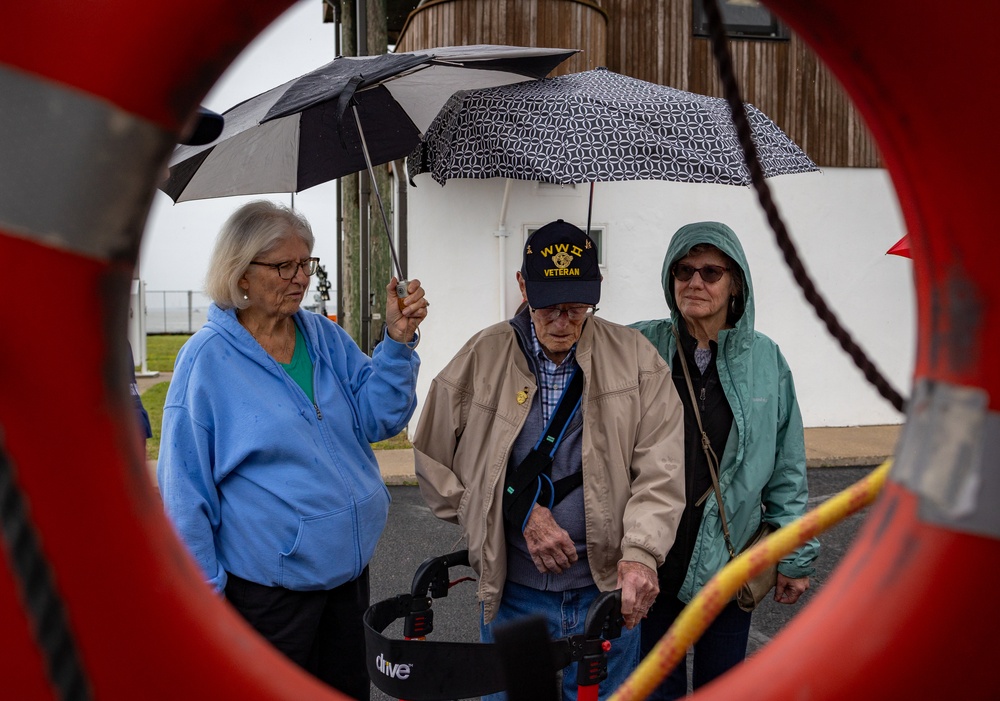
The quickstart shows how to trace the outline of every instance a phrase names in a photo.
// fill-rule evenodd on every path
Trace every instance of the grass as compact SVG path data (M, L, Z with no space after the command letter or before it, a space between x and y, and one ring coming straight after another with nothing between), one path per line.
M164 335L150 335L146 337L147 357L147 369L163 372L172 372L177 353L182 345L190 338L190 334L166 334Z
M177 353L190 336L186 334L147 335L147 369L170 373L173 369ZM153 385L142 393L142 402L149 415L153 434L152 438L147 441L147 459L156 461L159 451L163 407L169 382L165 381ZM373 450L388 450L411 449L412 445L403 431L395 437L373 444Z
M152 371L172 372L177 354L181 346L190 338L190 334L168 334L166 335L148 335L146 339L147 359L147 368ZM153 434L146 444L146 456L148 461L158 459L163 408L169 381L155 383L141 394L143 405L149 416Z
M147 460L156 460L159 453L160 437L164 402L169 382L164 382L153 385L142 394L142 402L149 415L153 436L146 441Z
M374 450L397 450L410 449L413 447L407 436L405 430L393 438L391 438L371 445Z

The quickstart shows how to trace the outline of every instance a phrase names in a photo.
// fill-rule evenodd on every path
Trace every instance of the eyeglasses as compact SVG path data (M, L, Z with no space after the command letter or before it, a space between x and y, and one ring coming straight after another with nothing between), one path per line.
M556 322L564 313L571 322L579 322L599 310L596 306L584 305L586 306L577 306L561 309L555 307L551 307L529 310L534 314L542 321L546 323Z
M319 264L320 258L316 257L310 257L301 262L293 261L286 261L278 263L271 263L252 261L249 264L270 267L276 269L280 278L289 281L295 277L299 269L302 268L306 276L312 276L317 272Z
M686 282L690 281L695 273L699 274L705 283L714 283L720 280L727 271L731 270L727 267L714 265L706 265L699 268L683 263L676 263L673 268L673 274L676 279L681 282Z

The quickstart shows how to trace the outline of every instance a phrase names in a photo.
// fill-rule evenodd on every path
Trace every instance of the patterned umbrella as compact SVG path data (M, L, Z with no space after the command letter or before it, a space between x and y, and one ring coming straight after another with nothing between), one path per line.
M442 185L450 178L483 178L499 177L563 184L607 181L652 180L750 185L750 177L726 100L644 82L602 68L538 81L456 93L429 126L422 141L407 162L410 176L427 171ZM816 166L780 128L757 108L745 105L766 177L819 170Z

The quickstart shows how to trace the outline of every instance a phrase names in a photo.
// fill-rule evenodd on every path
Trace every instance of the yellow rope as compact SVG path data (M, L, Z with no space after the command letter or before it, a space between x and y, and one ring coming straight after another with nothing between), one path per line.
M640 701L649 695L686 655L687 651L734 596L743 583L767 567L779 561L811 538L825 531L840 521L873 502L884 484L892 464L890 459L867 476L793 522L775 532L756 546L738 556L715 575L683 610L658 643L623 684L610 697L609 701Z

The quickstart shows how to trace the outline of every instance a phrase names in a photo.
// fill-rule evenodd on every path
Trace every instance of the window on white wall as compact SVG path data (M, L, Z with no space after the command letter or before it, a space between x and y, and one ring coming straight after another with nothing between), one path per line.
M605 227L592 225L588 232L589 236L594 242L597 250L599 266L603 268L606 265L605 260L605 248L604 244L605 232ZM522 243L522 249L529 236L542 227L539 225L530 225L525 228L524 240ZM582 230L585 230L585 225L570 222Z
M777 19L775 15L757 0L720 0L719 9L724 27L728 36L732 38L789 41L790 33L787 27ZM693 0L693 34L699 37L709 37L709 31L707 15L704 8L703 0Z

